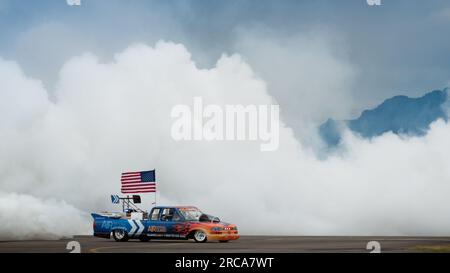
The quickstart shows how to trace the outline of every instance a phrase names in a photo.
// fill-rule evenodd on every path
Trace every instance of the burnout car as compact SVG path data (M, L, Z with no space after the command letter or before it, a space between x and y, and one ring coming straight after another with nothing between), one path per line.
M207 241L212 241L227 242L231 240L235 240L239 238L238 231L236 225L223 222L218 218L213 216L202 213L198 208L191 206L159 206L153 208L149 214L142 212L116 213L92 213L93 221L94 236L111 239L111 235L117 242L124 242L130 239L138 239L142 241L148 241L151 239L192 239L199 243L203 243Z

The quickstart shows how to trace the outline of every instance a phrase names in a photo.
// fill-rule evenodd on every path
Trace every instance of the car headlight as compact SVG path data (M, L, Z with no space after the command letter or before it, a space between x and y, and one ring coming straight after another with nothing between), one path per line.
M237 230L237 227L233 226L227 226L229 227L224 227L224 230L230 231L231 230Z

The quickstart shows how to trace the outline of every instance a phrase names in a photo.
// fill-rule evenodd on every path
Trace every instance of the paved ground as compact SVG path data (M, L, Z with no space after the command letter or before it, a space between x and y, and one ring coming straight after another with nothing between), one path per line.
M71 252L66 249L68 241L78 241L81 246L81 252L91 253L114 252L162 252L193 253L197 252L218 253L224 252L231 253L244 253L249 252L268 253L266 252L285 253L320 252L359 252L366 253L371 251L366 249L368 241L377 241L380 243L382 252L441 252L450 251L450 237L336 237L296 237L254 236L243 236L239 240L227 243L222 243L210 242L203 244L199 244L192 241L158 240L153 240L146 243L134 240L124 243L118 243L112 240L97 238L90 236L78 236L70 240L46 241L18 241L0 242L0 253L9 252L17 252L21 253L32 252L48 252L52 253L63 252Z

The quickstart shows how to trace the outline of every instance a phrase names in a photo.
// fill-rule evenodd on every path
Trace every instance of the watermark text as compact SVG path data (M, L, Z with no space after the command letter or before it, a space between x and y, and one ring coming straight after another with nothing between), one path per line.
M177 141L185 140L186 141L199 141L203 140L210 141L242 141L246 140L255 141L261 141L260 148L261 151L274 151L278 149L279 143L279 105L226 105L222 107L218 105L203 105L203 101L201 97L195 97L193 100L193 106L185 105L177 105L172 108L171 117L175 119L171 129L172 138Z

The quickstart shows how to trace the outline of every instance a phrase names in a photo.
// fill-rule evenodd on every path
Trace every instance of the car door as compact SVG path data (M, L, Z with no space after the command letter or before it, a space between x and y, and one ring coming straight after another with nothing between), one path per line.
M167 227L165 226L165 222L161 222L161 217L163 210L164 209L158 208L154 208L151 213L150 218L148 223L147 232L149 236L154 237L165 237L167 231Z
M166 232L165 237L176 238L178 238L183 237L184 225L184 223L181 216L175 208L169 208L162 210L161 214L160 221L166 228Z

